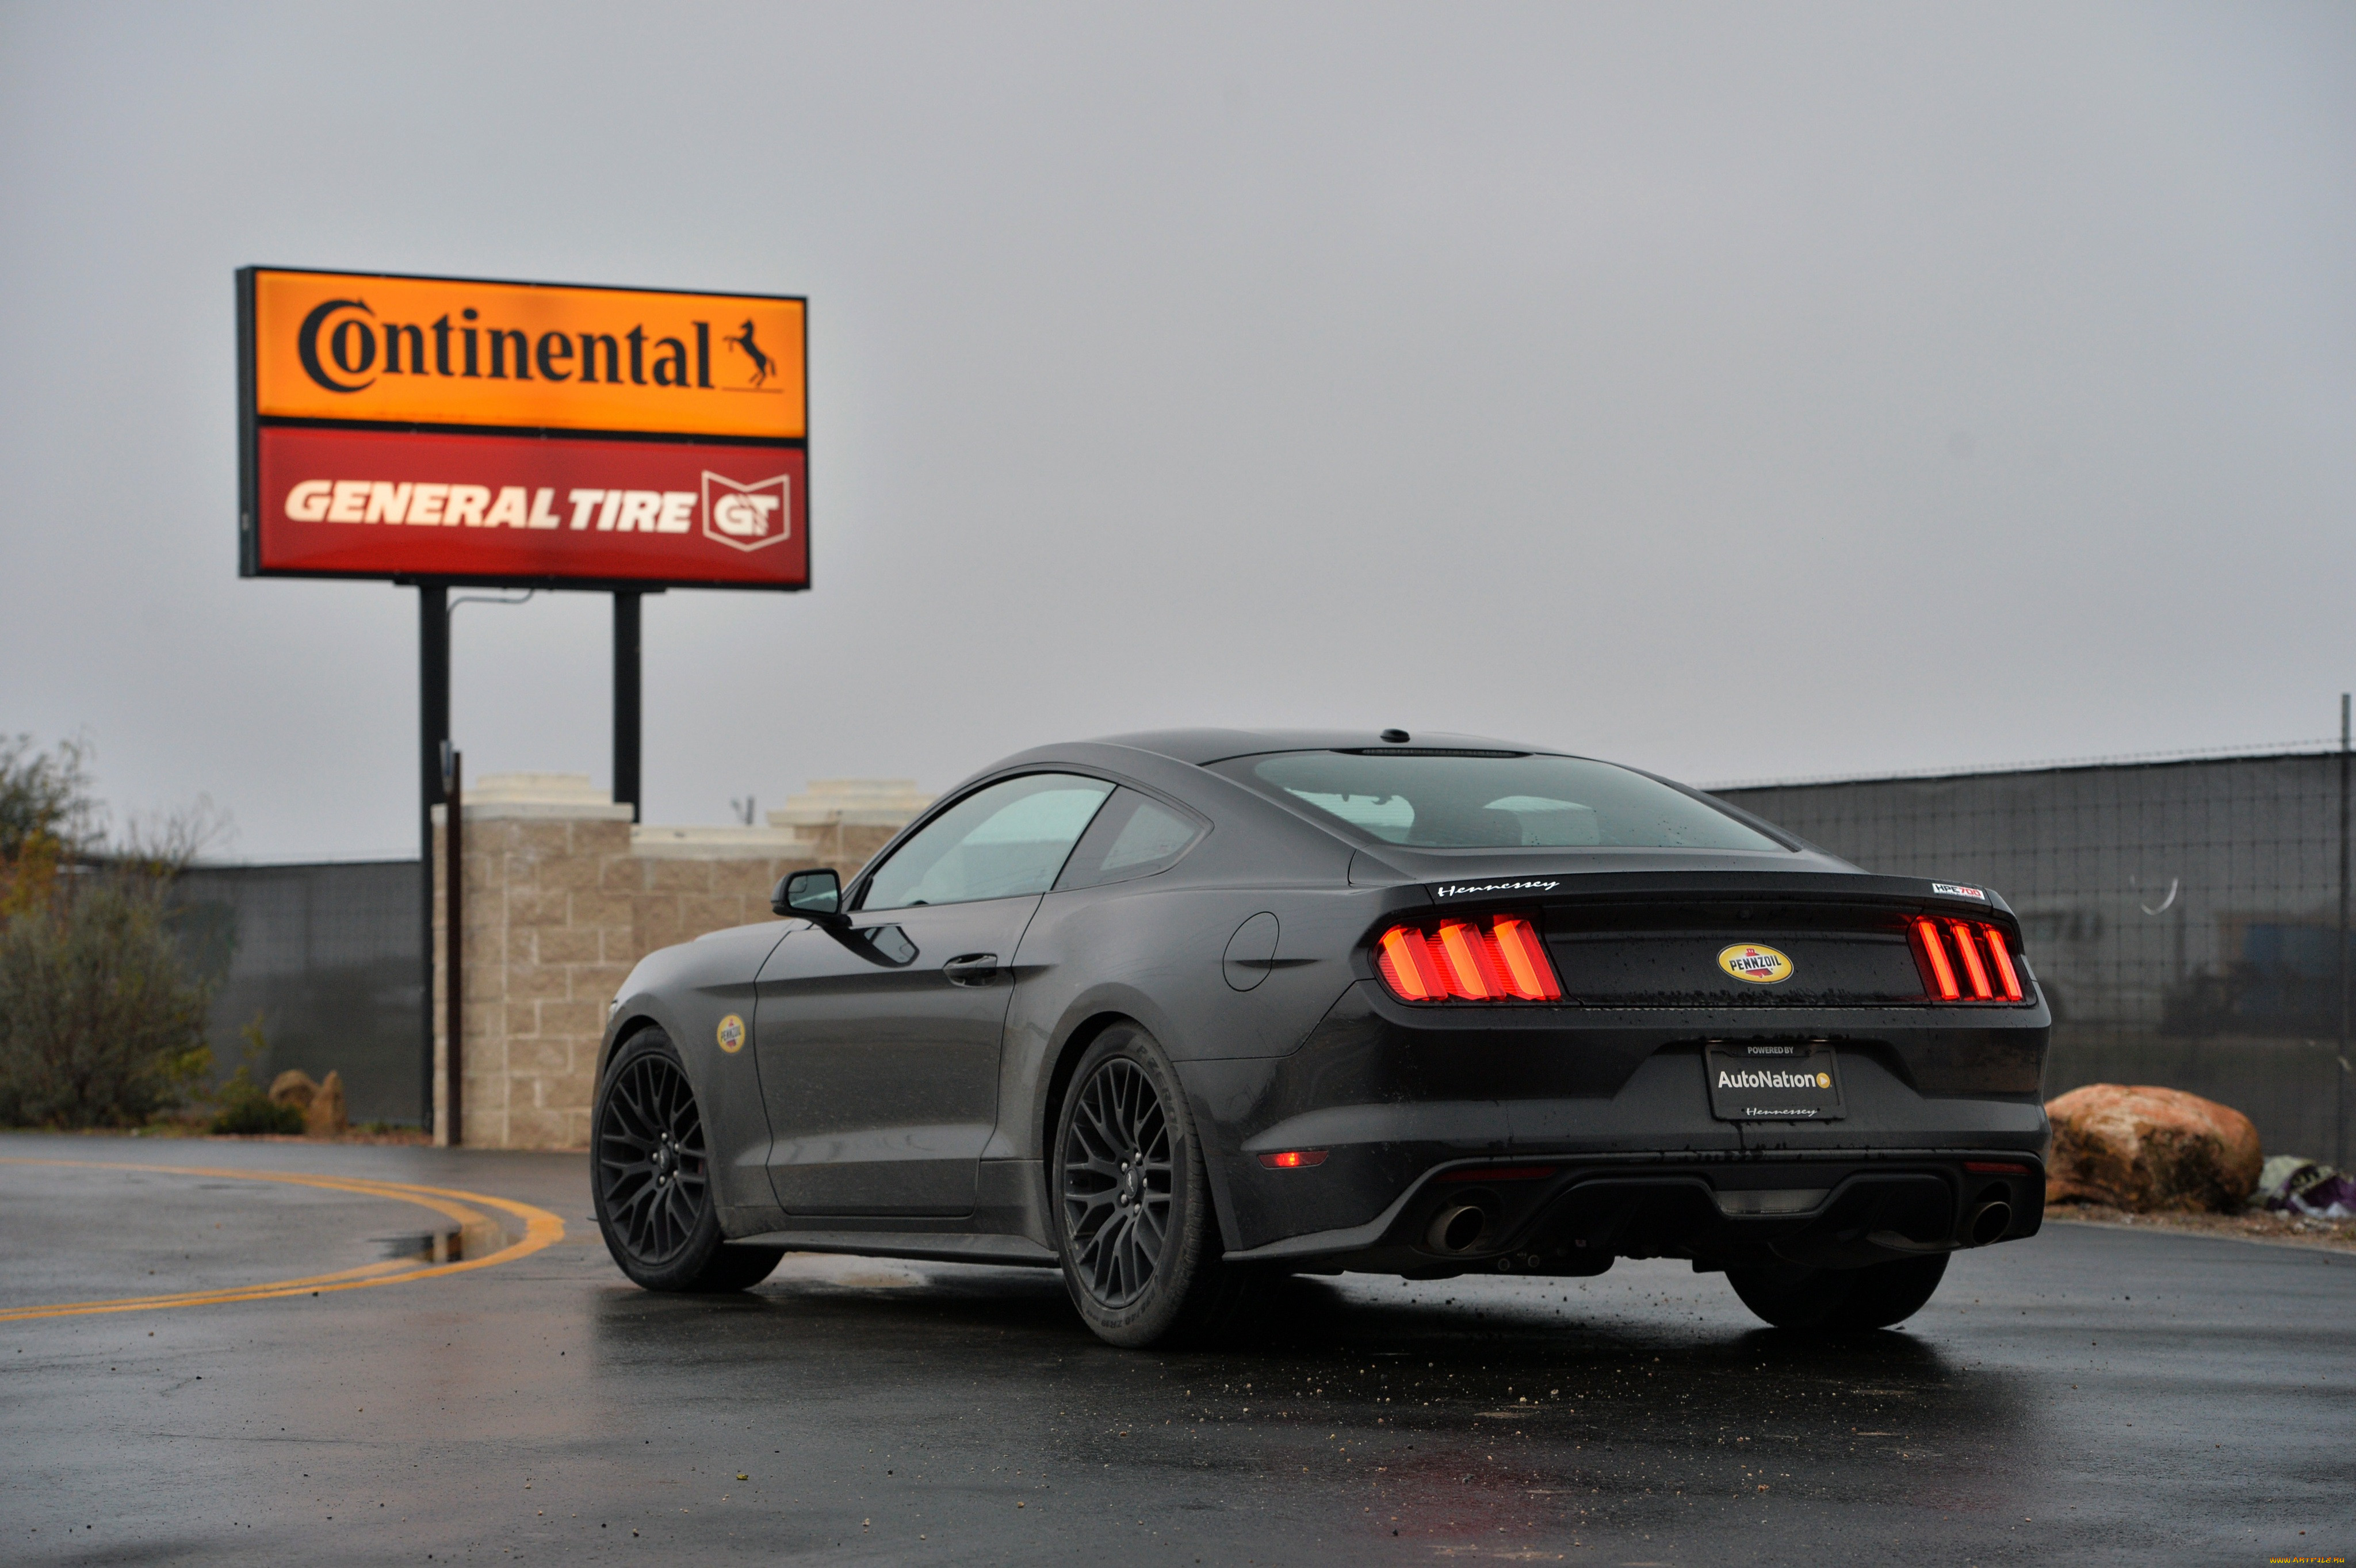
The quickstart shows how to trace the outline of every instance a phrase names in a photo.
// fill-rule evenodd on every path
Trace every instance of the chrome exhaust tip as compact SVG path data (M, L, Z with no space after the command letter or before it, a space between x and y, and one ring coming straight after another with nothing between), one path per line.
M1432 1251L1451 1254L1461 1254L1477 1247L1489 1230L1489 1217L1480 1207L1469 1204L1458 1204L1443 1209L1431 1221L1427 1232L1427 1244Z
M1969 1245L1985 1246L1998 1240L2010 1228L2013 1212L2010 1204L2003 1201L1991 1201L1980 1205L1971 1215L1967 1229Z

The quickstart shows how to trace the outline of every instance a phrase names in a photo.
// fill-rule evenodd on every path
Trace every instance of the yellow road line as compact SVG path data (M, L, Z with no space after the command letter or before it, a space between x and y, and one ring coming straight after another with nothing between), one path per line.
M562 1239L565 1228L560 1217L535 1206L483 1194L388 1181L120 1162L73 1161L0 1156L0 1165L56 1166L273 1182L309 1187L418 1205L455 1221L470 1232L491 1227L495 1222L483 1209L497 1209L524 1221L524 1235L492 1253L448 1263L412 1268L393 1259L332 1273L247 1285L111 1300L0 1310L0 1322L244 1302L399 1283L495 1266L537 1252Z

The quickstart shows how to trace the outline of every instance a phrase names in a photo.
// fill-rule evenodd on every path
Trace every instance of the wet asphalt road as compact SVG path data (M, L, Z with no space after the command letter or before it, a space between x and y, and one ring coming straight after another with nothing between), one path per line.
M472 1562L1409 1563L1472 1558L1583 1563L2224 1563L2356 1553L2356 1257L2056 1223L2033 1240L1958 1258L1939 1297L1902 1331L1817 1344L1759 1329L1717 1276L1643 1262L1590 1281L1300 1281L1254 1348L1177 1354L1121 1353L1087 1337L1044 1272L794 1257L755 1294L719 1301L654 1297L626 1284L596 1240L580 1156L13 1135L0 1141L0 1311L339 1273L408 1255L448 1220L416 1206L337 1189L23 1161L222 1167L428 1184L542 1205L567 1221L563 1240L496 1267L319 1295L0 1321L0 1562Z

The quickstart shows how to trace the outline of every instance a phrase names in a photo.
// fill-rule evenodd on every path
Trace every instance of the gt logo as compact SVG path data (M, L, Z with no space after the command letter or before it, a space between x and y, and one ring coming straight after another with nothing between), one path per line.
M712 505L713 521L723 532L736 538L759 537L766 532L769 513L781 503L776 496L733 494L720 497Z
M705 538L748 553L790 537L790 477L783 475L755 482L741 482L706 470L701 475L704 508L703 531Z

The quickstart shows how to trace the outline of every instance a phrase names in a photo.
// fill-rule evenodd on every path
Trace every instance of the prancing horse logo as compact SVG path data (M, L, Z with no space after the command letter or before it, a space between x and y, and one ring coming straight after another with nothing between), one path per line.
M743 322L741 334L724 337L723 341L743 350L754 362L753 386L762 386L775 368L775 361L755 341L755 323L749 318Z

